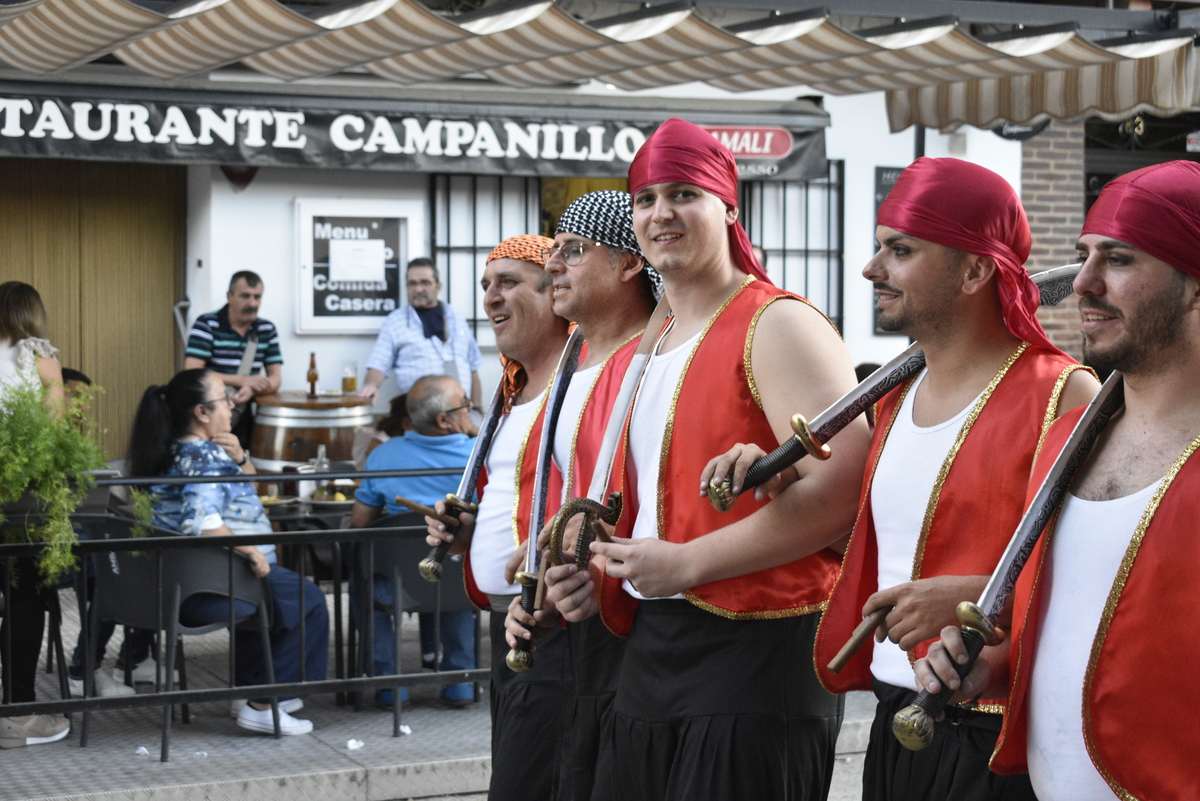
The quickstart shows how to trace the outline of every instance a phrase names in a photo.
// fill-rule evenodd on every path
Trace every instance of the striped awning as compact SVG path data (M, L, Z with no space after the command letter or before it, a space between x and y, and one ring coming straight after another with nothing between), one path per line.
M652 6L631 14L582 20L551 0L510 0L457 16L434 13L419 0L372 0L324 6L269 0L183 0L167 5L135 0L0 0L0 60L22 71L42 75L75 67L110 53L134 69L163 80L191 76L236 62L273 78L292 82L358 67L398 84L413 85L481 75L510 87L545 87L597 79L629 92L699 81L733 93L790 86L835 95L885 91L893 130L917 123L941 129L966 124L990 127L1004 122L1025 123L1046 116L1073 118L1092 113L1119 116L1143 109L1166 115L1197 108L1197 67L1192 31L1170 31L1105 41L1088 40L1070 23L1038 28L1020 28L1021 3L1013 3L1013 31L991 35L974 35L954 17L904 21L884 27L850 30L846 18L829 15L824 9L792 14L765 14L736 24L716 25L721 16L683 4Z

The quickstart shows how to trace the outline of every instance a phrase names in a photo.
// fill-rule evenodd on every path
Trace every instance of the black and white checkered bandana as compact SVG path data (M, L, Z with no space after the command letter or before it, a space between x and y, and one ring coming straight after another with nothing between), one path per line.
M565 210L561 216L555 233L569 233L589 238L608 246L627 251L644 258L633 231L631 197L629 193L615 190L607 190L588 193L577 198ZM645 268L654 285L656 297L661 294L661 278L646 261Z

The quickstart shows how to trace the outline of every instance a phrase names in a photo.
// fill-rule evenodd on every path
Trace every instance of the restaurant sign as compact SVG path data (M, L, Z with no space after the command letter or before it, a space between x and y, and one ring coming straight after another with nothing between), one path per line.
M545 118L482 114L420 113L313 108L311 97L305 106L105 99L93 90L87 99L0 93L0 155L169 163L206 163L485 174L624 177L638 148L661 122L613 120L611 110L592 119L579 117L579 110L547 108ZM704 127L733 151L743 179L801 180L825 175L824 130L758 125L712 125Z

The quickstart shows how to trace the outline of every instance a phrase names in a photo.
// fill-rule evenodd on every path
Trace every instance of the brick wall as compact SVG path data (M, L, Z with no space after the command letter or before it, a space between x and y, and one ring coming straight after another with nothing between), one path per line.
M1084 123L1070 124L1054 121L1042 133L1024 142L1022 148L1022 200L1031 225L1032 247L1027 267L1034 272L1075 261L1075 244L1084 222ZM1038 317L1053 343L1078 359L1082 357L1076 295L1072 295L1055 308L1039 310Z

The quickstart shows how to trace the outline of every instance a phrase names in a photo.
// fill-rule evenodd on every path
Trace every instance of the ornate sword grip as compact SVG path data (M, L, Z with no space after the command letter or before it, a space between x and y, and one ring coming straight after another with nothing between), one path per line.
M418 564L421 575L428 581L433 582L439 581L442 575L442 564L448 553L451 543L444 541L433 548L428 556ZM463 500L451 492L445 496L446 514L457 519L464 512L475 514L478 505Z
M932 744L935 728L935 719L943 711L954 691L949 686L943 686L942 691L935 695L923 690L917 697L912 704L899 711L894 717L892 727L893 733L901 744L910 750L921 750ZM983 636L972 629L964 627L962 633L968 656L966 664L952 663L961 678L970 672L984 644Z
M942 691L935 695L922 691L912 704L897 712L893 720L893 733L902 745L911 750L920 750L931 744L934 733L934 721L943 710L954 691L943 683ZM976 604L963 601L956 609L956 613L963 625L961 632L968 658L965 664L951 663L961 679L970 672L985 644L994 644L1003 640L1003 634L993 626L991 622Z
M772 477L806 456L811 455L821 460L828 459L831 454L829 447L817 440L804 416L796 413L792 418L791 424L795 435L768 454L752 464L747 473L739 495L760 486ZM732 493L728 477L723 481L710 480L708 491L709 502L719 511L727 511L732 508L738 497Z
M526 672L533 667L533 658L530 641L519 639L515 648L510 649L505 660L508 667L515 672L520 673ZM515 578L522 585L521 600L521 605L524 610L531 614L535 611L538 577L520 571Z

